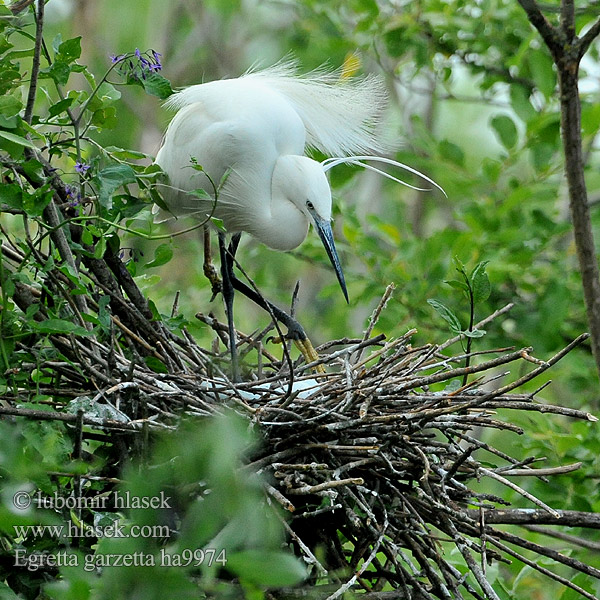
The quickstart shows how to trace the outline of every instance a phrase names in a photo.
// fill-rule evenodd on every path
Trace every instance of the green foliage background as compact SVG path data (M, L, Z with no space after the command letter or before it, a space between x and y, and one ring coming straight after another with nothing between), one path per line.
M512 301L516 305L507 318L492 324L484 337L473 339L474 349L532 345L538 358L547 358L586 328L581 283L577 268L565 193L555 74L550 57L515 1L508 0L448 1L325 0L165 2L161 0L50 1L47 6L46 38L56 52L58 67L43 73L38 108L43 119L30 130L15 119L23 104L26 76L11 71L10 60L22 62L22 71L29 68L31 39L11 37L16 55L3 59L0 107L0 149L18 157L27 133L55 117L55 162L77 183L74 164L77 157L92 167L85 180L97 189L105 219L121 218L128 227L154 234L172 230L151 223L151 186L123 193L122 187L157 176L151 164L169 116L148 86L105 86L90 105L89 142L77 150L58 143L66 108L85 106L92 73L98 81L110 66L109 56L153 48L162 54L163 73L175 87L242 73L254 64L268 65L291 53L306 71L326 63L336 68L356 52L364 69L385 75L392 100L381 135L397 144L396 158L426 173L446 190L448 198L436 192L415 192L346 166L332 172L336 240L348 282L350 306L345 305L318 239L313 234L295 253L277 254L246 238L237 257L267 297L286 305L297 278L302 282L297 315L315 342L361 334L367 317L391 281L397 288L375 331L395 336L417 326L416 343L441 342L452 335L447 323L427 300L434 298L456 313L464 329L468 324L469 306L462 291L443 282L457 278L455 257L470 270L485 260L492 290L476 305L476 321ZM193 318L196 311L222 313L219 301L209 304L210 289L202 274L201 245L197 231L165 242L149 241L122 233L120 247L129 249L129 267L161 313L169 315L176 291L181 290L179 312L196 337L209 341L213 335ZM584 461L586 475L570 477L557 489L540 482L549 503L564 509L600 510L597 486L599 428L528 415L521 418L527 433L520 438L524 455L547 456L550 464ZM597 138L600 125L598 42L590 50L581 75L582 113L587 178L596 235L600 226L600 182ZM598 382L590 352L580 346L550 372L554 382L542 394L551 401L593 411L598 409ZM519 564L501 568L506 597L556 598L557 592ZM238 327L249 332L267 324L268 317L242 298L236 298ZM597 16L595 4L580 6L578 29ZM2 344L5 371L13 367L9 337ZM90 235L106 232L108 244L116 231L98 222ZM16 202L12 188L3 187L2 203ZM43 199L35 198L29 215L41 214ZM65 86L67 102L56 95L54 80ZM4 228L19 228L17 220L3 214ZM555 13L559 4L549 1L547 9ZM3 288L3 304L11 294ZM16 17L25 25L30 16ZM2 393L11 392L7 379Z

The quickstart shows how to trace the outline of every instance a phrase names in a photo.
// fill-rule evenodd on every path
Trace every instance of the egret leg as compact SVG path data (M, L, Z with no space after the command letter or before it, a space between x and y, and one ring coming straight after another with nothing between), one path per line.
M273 316L288 329L287 337L293 341L308 363L318 360L319 357L312 344L299 322L282 310L264 298L252 288L239 279L238 279L233 270L233 265L235 254L237 250L241 236L238 232L233 237L225 258L228 263L227 270L232 287L247 297ZM325 373L324 366L320 365L316 368L319 373ZM219 232L220 240L222 234ZM225 285L225 276L223 284Z
M234 287L233 282L235 278L233 272L233 259L226 248L225 235L219 231L219 248L221 261L222 281L222 292L225 305L228 324L229 343L230 349L232 369L232 378L235 383L241 381L240 376L237 349L237 339L233 316Z

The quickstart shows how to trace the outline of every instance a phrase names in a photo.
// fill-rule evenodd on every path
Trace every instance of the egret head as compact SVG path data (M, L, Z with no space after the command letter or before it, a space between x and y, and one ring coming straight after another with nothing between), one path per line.
M330 187L323 168L321 164L305 156L285 155L278 158L273 177L272 187L273 199L283 198L293 205L304 217L306 223L312 223L322 242L335 271L344 296L348 302L346 285L340 261L335 247L331 225L331 211L332 203Z

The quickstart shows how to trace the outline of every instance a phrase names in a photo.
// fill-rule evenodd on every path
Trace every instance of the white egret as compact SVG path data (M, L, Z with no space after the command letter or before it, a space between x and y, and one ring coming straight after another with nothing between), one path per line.
M220 236L224 294L230 329L230 344L236 373L232 302L233 287L249 296L288 327L288 335L299 342L308 360L317 356L299 324L237 279L233 273L233 256L241 232L247 232L271 248L284 251L294 249L305 240L310 224L316 229L334 269L344 296L348 300L345 280L334 242L331 224L332 199L326 171L342 161L352 162L378 158L367 153L384 151L375 134L386 100L385 86L380 78L372 76L340 79L339 74L320 69L299 77L293 63L288 62L257 72L249 72L239 78L214 81L188 87L171 96L165 106L178 110L168 127L156 160L170 180L164 195L169 210L176 216L193 215L204 220L209 215L221 219L228 232L237 234L229 254L225 251L224 238ZM308 147L337 158L320 163L304 155ZM205 200L192 191L200 189L208 193ZM223 181L215 200L215 185ZM391 160L394 165L415 171ZM192 168L194 164L202 166L202 170Z

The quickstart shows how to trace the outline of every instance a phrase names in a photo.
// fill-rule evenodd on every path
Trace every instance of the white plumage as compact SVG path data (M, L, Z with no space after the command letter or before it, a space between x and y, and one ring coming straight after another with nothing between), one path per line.
M293 64L283 63L262 71L248 73L238 78L210 82L186 88L170 97L165 106L179 110L168 128L156 161L168 175L170 186L165 192L165 200L174 215L194 214L203 219L209 214L222 219L228 232L246 231L270 247L280 250L291 250L304 241L311 221L319 233L343 287L343 279L331 232L331 193L323 165L304 156L306 148L315 148L329 155L346 155L382 150L374 132L386 101L384 82L375 77L340 80L338 74L320 70L299 77ZM217 185L227 173L215 204L187 192L201 188L214 197L213 186L204 173L190 168L193 159Z
M247 232L275 250L291 250L303 242L311 222L319 235L334 268L344 296L348 300L344 276L334 243L331 225L331 192L325 172L343 161L358 164L404 183L362 161L379 160L408 170L439 186L413 169L392 160L370 155L386 149L378 140L376 130L386 103L384 82L378 77L342 78L336 73L322 69L298 76L294 63L284 62L263 71L247 73L239 78L210 82L185 88L169 98L165 105L178 111L170 123L156 161L168 176L170 184L165 187L164 199L174 215L194 215L204 222L210 215L221 219L230 233ZM242 291L288 327L288 335L297 342L308 363L318 358L301 325L234 277L232 257L225 249L224 237L220 236L224 298L227 311L234 380L238 377L233 318L233 288ZM309 147L334 157L320 163L304 155Z

